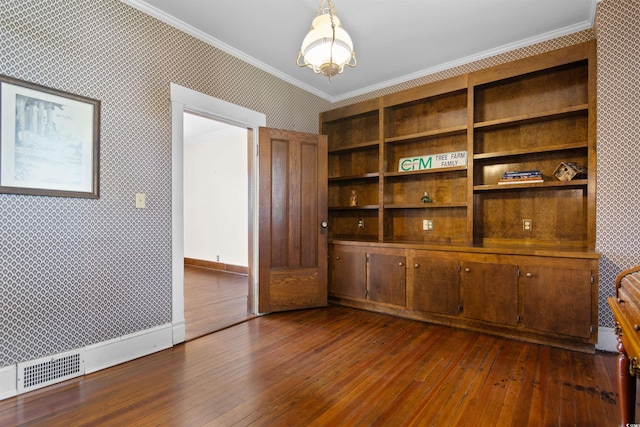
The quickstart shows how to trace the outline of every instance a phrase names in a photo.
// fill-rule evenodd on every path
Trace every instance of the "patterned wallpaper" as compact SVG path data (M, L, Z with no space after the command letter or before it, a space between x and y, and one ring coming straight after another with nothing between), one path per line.
M69 350L171 322L171 156L170 81L265 114L268 126L317 133L319 111L329 108L329 103L177 30L117 0L1 0L0 11L0 73L102 101L100 198L96 200L0 194L0 367ZM147 209L135 209L134 193L146 192Z
M278 79L134 9L117 0L1 0L0 11L0 73L102 100L101 153L101 196L99 200L13 195L0 195L0 367L100 342L171 321L171 175L169 82L173 82L266 114L268 126L317 133L318 112L591 39L595 31L588 30L517 50L341 102L334 105ZM612 326L605 298L613 294L614 277L619 271L639 262L640 196L636 186L639 181L640 91L637 78L640 67L640 3L636 0L606 0L598 4L597 25L599 66L598 83L598 194L597 247L602 253L600 280L600 324ZM134 208L134 192L147 193L147 210Z
M640 78L640 0L606 0L598 4L596 32L598 41L598 122L597 151L598 155L597 204L596 218L597 234L596 249L601 252L600 271L600 325L613 327L613 316L605 298L615 295L615 278L622 270L640 264L640 167Z

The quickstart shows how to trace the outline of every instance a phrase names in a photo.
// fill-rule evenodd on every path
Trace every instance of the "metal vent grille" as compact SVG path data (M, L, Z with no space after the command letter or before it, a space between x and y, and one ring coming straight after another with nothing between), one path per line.
M84 374L84 351L73 352L62 354L24 363L18 365L18 393L21 393L33 390L79 376Z

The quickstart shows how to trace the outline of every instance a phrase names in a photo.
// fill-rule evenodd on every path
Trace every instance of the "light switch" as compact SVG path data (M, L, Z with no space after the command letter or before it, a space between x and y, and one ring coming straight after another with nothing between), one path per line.
M146 208L146 206L145 193L136 193L135 197L136 203L136 208L142 209Z

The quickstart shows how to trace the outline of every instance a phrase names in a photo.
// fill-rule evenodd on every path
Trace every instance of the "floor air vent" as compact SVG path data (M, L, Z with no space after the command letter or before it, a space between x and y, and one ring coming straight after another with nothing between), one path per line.
M56 355L18 364L18 393L23 393L63 381L79 376L84 374L84 350L70 352Z

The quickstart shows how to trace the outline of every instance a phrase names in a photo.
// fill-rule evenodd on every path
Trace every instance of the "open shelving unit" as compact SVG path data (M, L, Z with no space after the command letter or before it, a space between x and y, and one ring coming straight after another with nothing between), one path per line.
M595 42L591 41L387 95L320 114L320 132L329 136L329 190L330 294L335 302L415 318L589 351L596 340L598 255L595 251L596 117ZM568 161L586 166L587 176L562 182L553 176L557 166ZM544 182L499 184L505 172L539 170ZM464 161L452 162L434 165L446 153L464 153ZM358 206L348 205L352 190L358 195ZM420 202L425 191L432 203Z

